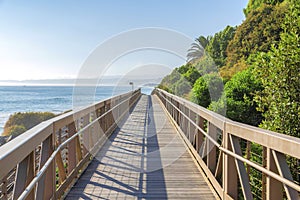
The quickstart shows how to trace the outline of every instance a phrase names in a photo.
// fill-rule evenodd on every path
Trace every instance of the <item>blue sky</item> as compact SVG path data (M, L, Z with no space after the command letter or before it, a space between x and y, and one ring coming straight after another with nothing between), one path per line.
M247 0L185 0L115 0L63 1L58 0L48 1L26 1L16 0L12 1L4 0L0 2L0 30L0 80L50 79L57 78L76 78L82 64L90 53L100 44L112 36L130 29L149 27L159 27L171 29L178 31L192 38L202 35L212 35L221 30L227 25L238 25L245 19L242 10L247 4ZM119 66L132 66L149 62L155 56L143 56L141 53L131 55L115 64L114 68L106 73L112 75L126 73L126 67L121 70ZM162 64L175 67L185 62L181 60L172 59L167 55L162 55L167 62Z

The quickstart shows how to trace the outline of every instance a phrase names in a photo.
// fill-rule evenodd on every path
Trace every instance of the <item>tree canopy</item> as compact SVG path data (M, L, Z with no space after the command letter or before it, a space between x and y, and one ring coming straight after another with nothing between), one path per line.
M250 13L261 7L263 4L274 5L275 5L284 1L285 0L249 0L249 1L246 8L243 10L246 17L249 13Z
M225 29L215 34L209 41L206 47L206 50L213 59L216 65L220 67L224 66L226 63L227 54L226 50L229 43L233 38L234 37L236 28L235 27L227 26Z
M257 105L253 100L256 91L262 91L262 85L260 81L256 79L256 78L253 74L253 69L251 68L246 69L246 70L239 72L232 77L225 85L223 94L219 101L214 102L210 105L210 109L218 113L226 113L227 117L233 120L251 125L257 126L261 123L262 117L260 112L256 110Z
M284 31L281 35L279 45L273 45L270 51L266 53L262 52L256 58L255 66L260 66L255 68L256 75L262 82L264 88L262 92L257 93L255 100L259 106L259 110L263 112L264 119L261 127L275 131L295 136L300 138L300 124L299 122L300 110L300 38L299 37L300 33L300 2L291 4L291 8L285 19L283 26Z
M300 48L299 41L299 2L292 0L250 0L245 12L247 12L246 20L240 25L236 27L228 27L212 36L204 37L203 35L196 39L197 43L206 50L202 57L194 60L176 69L168 76L163 80L169 91L175 93L175 91L181 95L203 106L222 114L234 120L276 131L300 137L299 134L299 85ZM226 83L223 94L213 98L210 96L214 93L214 85ZM188 88L192 88L191 95L187 95ZM217 75L219 67L222 78ZM183 90L187 90L184 95Z
M258 52L266 52L270 50L272 44L277 44L280 39L280 33L283 31L282 26L288 6L284 3L275 6L263 4L260 8L252 12L248 15L246 19L241 25L237 27L235 34L233 38L229 43L227 49L227 60L226 65L221 71L222 76L228 78L232 77L235 73L248 67L245 63L249 57L249 56ZM233 68L234 70L230 69Z
M219 74L215 73L209 73L211 74L206 74L202 76L196 81L192 90L192 101L204 107L208 107L212 101L216 101L221 97L223 90L223 82Z
M246 20L236 28L228 26L213 36L206 37L205 50L204 56L177 69L186 80L193 85L191 95L185 97L202 106L236 121L300 138L300 32L300 0L249 0L247 7L244 11L246 15ZM249 176L251 185L255 185L252 191L255 195L261 196L262 174L250 169ZM251 142L249 147L253 153L250 160L262 164L263 146ZM299 181L299 160L286 155L287 162L294 180ZM177 79L181 80L175 84L177 88L186 88L187 86L183 79ZM242 151L246 151L246 147L241 140ZM217 75L219 69L222 78ZM222 86L225 82L224 92Z

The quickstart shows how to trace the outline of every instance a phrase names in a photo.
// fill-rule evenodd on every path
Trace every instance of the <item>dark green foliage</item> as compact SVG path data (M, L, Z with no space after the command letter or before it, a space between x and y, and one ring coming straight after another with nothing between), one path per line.
M243 10L246 17L247 15L248 17L248 14L254 11L259 8L264 4L273 5L275 5L284 1L285 0L249 0L249 1L246 8Z
M178 96L183 96L187 95L190 91L192 87L190 83L183 77L181 77L181 79L177 82L176 82L174 90L174 94Z
M201 59L196 62L194 66L195 66L195 68L199 71L200 75L203 75L218 71L217 66L215 64L213 59L209 56L206 55L201 58Z
M198 40L199 42L204 49L205 49L208 43L209 42L207 38L203 36L199 36L201 37L197 38L197 42Z
M178 68L175 68L170 75L168 75L163 79L158 87L176 95L181 96L185 96L190 93L192 87L194 83L200 76L200 74L193 64L189 63Z
M218 74L216 73L211 73L200 77L195 83L192 90L192 101L204 107L208 107L211 102L212 101L216 101L221 97L223 89L223 84L222 80Z
M285 13L287 9L285 5L272 6L268 5L265 5L256 11L250 14L246 20L237 29L236 34L234 38L230 43L228 47L228 54L232 56L234 54L238 57L234 60L230 60L230 62L237 62L241 58L248 58L249 55L254 52L261 51L265 52L269 50L272 44L280 39L280 34L282 31L281 25L285 17Z
M176 71L182 75L187 72L192 65L191 63L187 63L186 65L183 65L177 69L174 70L178 70Z
M287 9L287 5L284 3L274 6L268 5L264 5L258 9L250 13L246 19L237 29L234 37L228 45L227 50L227 61L225 71L230 71L230 69L242 62L248 59L251 54L259 52L266 52L270 50L272 44L278 44L280 38L280 34L283 30L281 26L284 20ZM233 72L227 76L233 76L237 71Z
M183 74L183 76L185 79L186 80L191 84L189 85L193 85L195 82L200 76L200 74L198 70L193 66L191 66L186 73Z
M47 120L51 118L55 117L55 114L48 112L32 112L20 113L21 112L11 115L5 125L4 130L4 135L11 135L16 136L30 129L43 121Z
M207 83L206 82L203 77L201 77L199 78L194 85L193 90L192 101L204 107L208 107L211 101L209 92Z
M257 56L256 61L253 65L258 66L255 71L257 78L261 80L264 88L264 90L256 95L255 101L258 103L260 111L264 112L263 116L265 119L261 125L263 128L298 137L300 137L300 125L299 121L300 111L300 45L300 8L299 1L296 1L291 4L291 11L286 16L285 22L283 26L284 30L281 36L281 40L277 46L272 46L271 50L267 53L262 53Z
M286 16L283 26L284 31L281 35L281 40L277 46L274 45L268 53L260 53L256 58L255 66L260 66L255 68L256 77L261 80L264 88L262 92L256 93L255 100L258 105L259 110L263 112L264 119L260 126L263 128L300 138L300 135L300 84L300 34L300 2L291 0L290 9ZM294 180L300 182L299 172L300 168L298 159L288 156L287 157L287 162Z
M256 78L253 74L251 68L248 68L247 70L240 72L234 76L231 80L226 83L225 88L225 92L227 99L227 115L230 119L252 125L257 126L261 123L262 118L261 113L256 110L257 105L253 102L253 98L255 91L261 91L262 87L261 83Z
M208 45L206 46L206 50L213 59L216 65L220 67L225 65L227 56L226 50L229 42L231 41L234 36L236 28L235 27L227 26L224 30L217 33L210 39Z
M260 81L256 79L252 72L252 68L248 68L248 69L238 73L235 75L225 84L224 93L221 99L217 102L212 103L210 107L213 111L220 113L225 112L227 117L233 120L252 125L257 126L261 123L262 118L261 113L256 110L257 105L253 101L255 91L262 91L262 86Z
M229 26L220 32L211 37L206 38L202 36L196 39L200 51L200 45L206 49L208 53L194 60L176 70L177 74L167 79L168 88L174 92L182 91L188 85L183 81L182 76L192 86L194 82L192 93L192 100L219 113L225 113L230 118L245 123L253 125L258 125L262 119L261 111L266 119L262 123L262 127L280 132L279 126L286 131L284 133L299 136L299 89L299 54L299 13L296 14L289 11L289 5L294 5L294 10L298 10L296 1L291 2L280 0L250 0L246 10L247 14L246 20L239 26L236 29ZM226 95L222 95L220 99L212 100L206 81L209 81L210 74L217 73L218 67L226 65L220 69L223 77L229 78L225 88ZM253 68L249 69L249 65L255 67L255 75L253 75ZM257 91L256 101L253 100L254 96ZM257 56L257 52L265 52ZM291 125L283 126L281 126L286 123ZM289 18L285 19L288 12ZM203 76L199 78L195 81L198 76ZM256 110L259 104L259 111ZM236 72L240 72L235 76Z

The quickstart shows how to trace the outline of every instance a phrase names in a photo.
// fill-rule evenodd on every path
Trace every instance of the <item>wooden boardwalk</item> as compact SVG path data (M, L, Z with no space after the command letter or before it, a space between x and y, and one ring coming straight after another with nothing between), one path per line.
M171 199L214 199L216 198L200 172L176 130L169 120L162 108L156 96L149 96L143 95L127 118L112 135L109 139L71 190L65 199Z

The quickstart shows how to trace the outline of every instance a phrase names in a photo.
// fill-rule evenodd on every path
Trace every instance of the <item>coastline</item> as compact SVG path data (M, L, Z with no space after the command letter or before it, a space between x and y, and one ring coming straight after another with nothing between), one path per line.
M0 100L0 136L2 136L4 126L8 119L10 115L19 112L51 112L55 114L59 114L71 109L72 109L73 105L73 86L59 86L55 85L47 86L36 85L32 86L0 86L0 96L2 97ZM89 98L81 98L89 104L96 102L118 94L126 92L131 90L131 86L123 86L119 87L110 85L106 86L102 86L98 87L93 99ZM150 94L154 87L150 86L141 87L144 94Z

